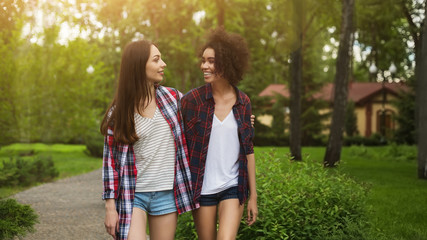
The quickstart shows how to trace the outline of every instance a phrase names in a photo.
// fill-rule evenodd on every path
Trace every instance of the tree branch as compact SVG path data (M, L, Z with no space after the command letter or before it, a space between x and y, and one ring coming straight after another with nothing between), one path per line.
M402 9L407 21L408 21L409 27L410 25L409 29L413 38L414 38L414 41L418 41L419 39L418 32L418 28L414 22L409 11L409 10L406 5L404 1L403 0L399 2L401 3L400 4Z

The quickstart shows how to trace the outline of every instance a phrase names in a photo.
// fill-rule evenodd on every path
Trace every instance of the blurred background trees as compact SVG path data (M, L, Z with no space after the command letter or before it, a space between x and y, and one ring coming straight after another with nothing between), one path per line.
M334 82L341 30L342 0L226 0L208 1L186 0L160 0L156 1L140 0L6 0L0 2L0 117L0 145L16 142L44 142L83 143L99 137L98 130L99 122L113 95L118 74L121 51L128 41L144 38L152 40L160 49L167 64L165 85L177 88L183 93L203 83L198 64L199 49L208 30L223 25L227 30L243 35L249 44L251 55L251 68L239 87L251 97L254 114L259 115L274 111L276 130L285 128L283 136L289 135L289 129L299 134L295 141L291 140L296 150L292 154L298 157L298 146L325 144L326 137L321 134L328 127L321 124L323 117L316 109L325 104L310 97L327 83ZM369 74L369 67L374 63L378 69L387 69L391 62L398 68L394 77L412 86L420 86L418 75L421 58L425 0L357 0L355 4L351 71L349 75L350 81L374 81L379 77ZM270 83L281 83L292 87L291 80L295 82L300 92L299 105L292 107L293 100L285 102L296 115L290 125L282 125L283 116L276 113L288 111L257 95ZM418 123L406 124L416 118L408 115L413 113L418 117L420 101L421 88L415 88L417 94L403 98L397 106L406 112L397 119L405 129L396 131L395 137L400 143L416 143ZM257 128L256 134L266 136L270 130L277 139L277 131L265 126ZM291 99L298 96L297 90L291 92Z

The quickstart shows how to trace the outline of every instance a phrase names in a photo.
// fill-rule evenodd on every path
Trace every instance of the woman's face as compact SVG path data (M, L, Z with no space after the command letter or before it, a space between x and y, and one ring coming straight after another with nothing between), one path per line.
M204 75L204 79L206 83L210 83L214 81L218 77L215 72L215 53L214 49L210 48L206 48L203 53L201 61L201 70L203 71Z
M164 72L164 68L166 67L166 63L161 59L161 54L157 47L153 45L151 45L150 54L149 58L146 64L146 74L147 80L153 83L158 83L162 81L163 80Z

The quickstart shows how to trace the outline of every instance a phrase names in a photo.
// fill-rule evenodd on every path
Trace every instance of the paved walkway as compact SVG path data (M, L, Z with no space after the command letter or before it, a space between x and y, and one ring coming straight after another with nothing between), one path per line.
M17 199L20 203L29 204L38 214L40 223L35 225L37 231L32 234L27 234L24 240L76 240L96 240L113 239L105 232L104 223L104 203L101 198L102 188L101 169L89 173L41 185L16 194L13 198Z

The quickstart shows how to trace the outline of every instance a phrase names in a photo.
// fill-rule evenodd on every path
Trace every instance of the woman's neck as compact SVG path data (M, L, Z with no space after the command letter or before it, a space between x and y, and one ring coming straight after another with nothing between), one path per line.
M150 84L150 88L151 96L154 98L155 97L155 93L156 89L154 84Z
M227 95L235 91L233 87L227 80L223 79L220 80L212 83L211 82L213 96L214 95L219 96L221 96Z
M151 95L151 98L148 97L148 96L143 100L141 102L138 107L137 105L136 108L140 110L137 112L141 113L144 112L146 108L150 108L149 107L154 105L156 101L156 92L155 94L156 89L155 89L154 85L155 84L151 85L149 91Z

